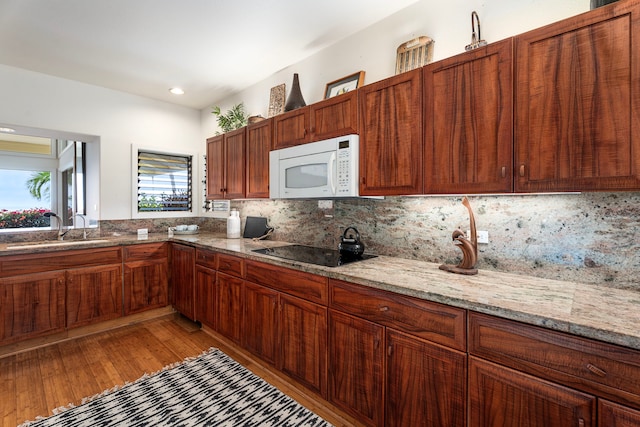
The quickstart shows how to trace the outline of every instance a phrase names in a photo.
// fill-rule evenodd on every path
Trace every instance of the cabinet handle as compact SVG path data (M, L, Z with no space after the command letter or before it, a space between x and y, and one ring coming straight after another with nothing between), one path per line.
M504 178L506 177L506 168L504 165L501 169L501 177Z
M380 308L379 306L379 311L382 312L386 312L390 309L389 308L388 306L381 306Z
M578 427L584 427L585 425L584 419L580 418L578 421Z
M526 165L522 164L519 169L519 173L520 177L524 177L525 175L525 166Z
M392 354L392 347L390 344L387 349L387 355L390 357Z
M587 369L593 373L601 377L606 377L607 375L607 373L605 371L590 363L589 362L586 366Z
M376 339L374 342L374 350L378 350L380 345L380 340Z

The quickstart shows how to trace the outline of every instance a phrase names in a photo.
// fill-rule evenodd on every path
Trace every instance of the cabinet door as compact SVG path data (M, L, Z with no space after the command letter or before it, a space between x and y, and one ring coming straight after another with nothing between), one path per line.
M247 127L247 141L246 164L245 170L246 176L246 198L269 198L269 153L272 143L272 119L268 119L251 126Z
M386 426L462 427L466 425L466 404L467 358L465 353L452 350L387 328L387 379Z
M598 406L599 427L635 427L640 426L640 410L634 409L600 399Z
M120 317L123 313L122 274L122 264L72 269L67 271L67 287L66 306L67 328L72 328Z
M382 426L384 421L383 388L384 360L384 328L371 322L330 310L328 331L329 335L329 369L328 388L329 400L351 414L358 419L372 426Z
M226 167L225 178L226 182L225 189L225 199L237 199L245 197L245 152L246 128L243 128L229 132L224 135L226 154Z
M217 320L216 324L218 332L237 343L241 343L241 336L243 329L243 315L242 294L243 280L241 279L218 272L216 290L217 296L215 304L217 308Z
M244 329L242 336L242 346L274 366L276 361L277 330L278 326L277 317L278 293L272 290L249 282L245 282L244 287L243 309Z
M513 78L512 55L513 39L508 39L480 49L451 58L423 68L425 114L424 118L425 134L425 194L455 194L497 192L511 192L513 185Z
M194 296L195 290L195 249L186 245L172 244L171 249L171 279L173 300L173 304L177 311L190 319L195 320Z
M373 196L419 194L423 193L423 138L422 115L422 84L421 69L417 69L358 89L360 144L360 195Z
M494 426L509 427L560 427L575 426L586 427L595 426L595 397L506 368L470 356L469 369L469 427L490 427Z
M52 272L50 273L39 273L0 279L0 344L5 344L23 339L31 338L50 333L63 331L65 326L64 300L65 296L65 272Z
M280 359L278 363L278 368L310 389L326 398L326 382L327 372L326 368L327 350L327 308L287 295L281 294L280 299L281 312L280 325Z
M309 107L303 107L274 117L274 138L273 149L275 150L287 147L303 144L309 142L310 132L309 134L310 122Z
M224 138L223 134L207 139L206 177L207 199L223 199L225 195L225 161Z
M166 258L144 261L138 261L126 262L124 265L124 313L127 315L165 306L168 304L168 263Z
M215 329L216 307L216 271L200 265L196 265L196 277L195 315L196 319L203 324Z
M351 134L355 134L358 132L357 121L357 91L352 91L345 94L321 101L310 106L310 120L312 140L316 141Z
M627 190L640 188L640 54L640 46L634 39L640 31L640 6L638 2L622 2L565 20L516 37L516 191L554 191Z

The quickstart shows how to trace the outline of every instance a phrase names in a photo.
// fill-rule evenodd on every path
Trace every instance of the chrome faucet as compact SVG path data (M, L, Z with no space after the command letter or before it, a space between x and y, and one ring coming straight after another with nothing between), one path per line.
M70 219L73 219L74 217L78 217L82 219L83 225L83 240L86 240L87 238L86 223L86 217L82 214L75 213ZM75 224L74 222L74 226L75 228Z
M61 221L59 216L53 212L45 212L43 215L46 217L51 218L55 218L57 222L58 228L58 240L62 241L64 237L64 236L68 231L67 229L67 231L63 233L61 228L62 224L62 221Z

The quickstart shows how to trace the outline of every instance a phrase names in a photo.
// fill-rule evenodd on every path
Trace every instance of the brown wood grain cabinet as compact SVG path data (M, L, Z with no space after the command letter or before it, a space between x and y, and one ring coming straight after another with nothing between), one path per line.
M17 341L41 336L57 332L63 331L65 327L65 271L55 271L21 275L0 279L0 346Z
M640 4L635 1L621 1L609 7L601 8L516 36L516 139L516 191L530 192L557 191L632 190L640 187L640 47L635 38L640 31Z
M85 267L67 270L66 275L66 318L67 328L77 327L117 318L123 316L122 264L114 264L110 265Z
M169 302L168 293L169 274L168 255L168 243L152 243L127 246L123 249L124 271L124 314L127 315L167 306Z
M246 157L245 173L246 177L246 198L269 198L269 152L272 146L273 124L272 118L247 126Z
M223 273L217 272L216 301L217 310L216 326L216 330L226 337L237 343L241 343L242 337L244 320L243 315L243 279Z
M278 115L274 117L274 134L273 149L275 150L307 143L310 141L310 114L309 107L307 106Z
M591 427L596 426L596 397L507 368L482 360L470 357L469 366L469 427L490 427L494 426L511 427L529 426L534 427Z
M246 135L246 127L228 132L224 134L213 137L207 139L207 199L236 199L245 197L245 189Z
M195 316L196 320L209 327L216 330L216 316L217 312L216 307L216 288L217 284L216 279L216 253L212 251L196 248L195 287Z
M243 316L244 325L242 337L242 346L255 354L270 364L275 365L277 361L278 351L279 309L279 295L277 291L246 281L244 282L243 309Z
M601 399L599 399L598 408L599 427L636 427L640 426L640 410L631 408Z
M425 194L438 194L505 193L513 190L513 39L507 39L482 48L434 63L423 68L424 88L424 131L425 139L424 164Z
M358 88L360 149L360 195L376 196L422 194L424 190L423 183L423 135L422 118L423 112L422 69L418 69Z
M172 297L172 303L176 310L188 318L194 320L195 318L195 248L187 245L172 243L170 254L171 277Z

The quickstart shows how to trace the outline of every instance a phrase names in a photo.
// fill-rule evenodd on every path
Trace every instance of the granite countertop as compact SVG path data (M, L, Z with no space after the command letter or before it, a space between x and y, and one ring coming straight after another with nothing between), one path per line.
M454 274L439 270L439 264L384 256L336 267L326 267L286 260L256 253L254 249L286 245L288 242L270 241L255 241L247 239L226 239L223 235L203 233L195 235L177 235L170 239L161 234L151 234L148 239L138 240L136 236L126 236L101 238L99 242L65 246L65 249L89 248L166 241L182 242L195 246L304 271L346 281L497 316L572 334L640 350L640 294L632 291L565 281L561 281L483 270L473 276ZM6 244L0 244L0 256L52 251L51 247L8 250Z

